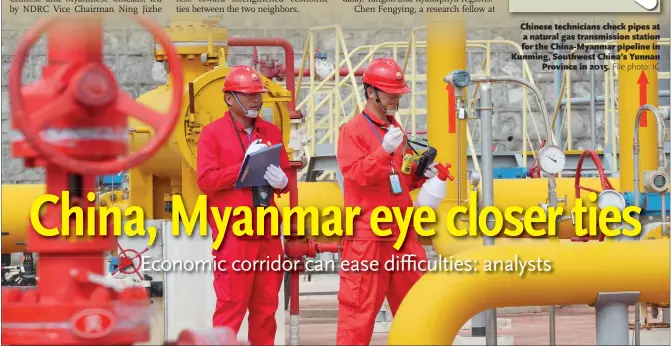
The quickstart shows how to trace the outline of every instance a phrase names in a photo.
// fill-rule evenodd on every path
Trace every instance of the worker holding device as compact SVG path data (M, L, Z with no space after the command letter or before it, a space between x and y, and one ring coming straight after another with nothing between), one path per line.
M263 93L267 91L258 73L249 66L241 65L231 68L225 79L223 89L225 101L229 108L223 117L204 127L198 140L197 163L198 186L208 196L208 207L217 207L222 214L225 208L248 207L253 211L251 217L255 233L260 225L256 224L256 207L276 207L273 195L288 192L288 175L292 173L286 150L281 148L280 167L269 165L263 175L268 185L238 189L234 187L246 155L253 153L270 145L282 143L281 131L277 126L259 117L263 100ZM278 296L284 273L276 271L264 271L248 272L236 271L229 265L235 261L246 261L283 259L283 246L281 237L271 237L271 223L269 217L265 219L263 236L236 237L230 230L217 229L212 212L208 212L208 219L214 241L219 232L226 232L221 246L213 251L216 264L213 283L217 299L212 325L231 327L237 334L248 309L249 313L248 340L255 345L273 345L277 327L275 317L279 303ZM228 224L232 225L246 215L231 214Z
M371 62L362 77L366 101L365 109L341 127L338 145L337 158L343 178L345 207L361 207L361 215L354 220L354 236L341 239L342 261L377 261L383 264L393 256L414 255L416 260L426 260L426 253L415 232L410 230L402 247L397 251L392 247L399 234L398 224L392 222L379 224L380 229L390 229L393 235L386 237L379 237L372 232L370 223L372 211L379 206L400 208L403 214L407 208L413 207L410 191L421 187L425 179L436 175L435 163L424 161L422 170L418 170L418 163L412 163L409 170L402 170L404 150L405 135L394 118L402 95L409 92L401 67L392 58L380 58ZM382 269L372 272L340 271L339 305L337 335L337 345L368 345L371 339L376 316L386 297L394 315L406 294L423 273L410 271L388 272Z

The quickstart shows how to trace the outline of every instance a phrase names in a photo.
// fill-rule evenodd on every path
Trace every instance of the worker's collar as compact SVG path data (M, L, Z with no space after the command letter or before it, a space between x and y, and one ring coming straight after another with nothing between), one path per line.
M386 127L390 124L394 125L395 121L395 120L393 116L387 116L387 118L389 122L388 124L384 122L367 109L364 109L365 116L366 116L377 126L382 127Z
M228 110L226 115L232 118L235 125L235 128L239 131L243 133L247 133L246 129L250 127L254 130L252 131L258 131L258 125L257 127L258 121L257 123L258 117L257 119L253 119L251 125L248 127L246 127L233 116Z

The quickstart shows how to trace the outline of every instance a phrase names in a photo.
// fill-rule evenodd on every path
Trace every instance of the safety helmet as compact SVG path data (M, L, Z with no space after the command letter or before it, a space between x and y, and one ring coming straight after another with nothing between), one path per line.
M224 85L222 91L227 92L234 92L248 94L268 92L268 90L264 87L262 79L258 73L248 65L238 65L231 68L224 80Z
M409 92L409 89L405 82L402 69L394 59L390 58L377 58L370 63L366 69L362 77L362 82L390 94L404 94Z

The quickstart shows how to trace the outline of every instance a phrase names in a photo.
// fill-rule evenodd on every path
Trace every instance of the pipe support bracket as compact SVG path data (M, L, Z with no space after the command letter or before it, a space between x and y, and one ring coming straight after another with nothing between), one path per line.
M640 296L640 292L606 292L599 293L593 306L596 310L596 345L629 345L629 318L628 310L629 306L637 304Z

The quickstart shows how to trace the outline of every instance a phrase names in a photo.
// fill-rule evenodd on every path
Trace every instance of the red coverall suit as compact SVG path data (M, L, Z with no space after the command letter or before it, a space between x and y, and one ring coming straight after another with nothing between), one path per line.
M282 271L250 271L244 272L232 266L234 261L283 260L283 247L281 237L270 237L271 224L270 218L266 218L264 230L265 235L256 237L238 237L232 234L232 225L244 216L231 213L223 243L219 249L213 249L216 262L225 261L214 273L214 286L217 302L213 318L213 326L227 326L238 332L248 308L249 318L248 340L255 345L273 345L277 327L275 317L279 303L278 296L283 278ZM226 208L244 206L251 207L253 224L256 224L256 215L251 188L233 189L247 150L255 140L262 139L262 143L282 143L281 131L277 126L260 118L255 118L252 132L248 134L240 123L236 122L229 111L223 117L204 127L199 137L197 156L197 171L199 188L208 196L208 208L217 207L222 215ZM267 91L255 71L245 65L244 68L234 67L227 76L223 91L243 93L257 93ZM282 169L286 175L290 175L288 155L283 147L280 160ZM212 213L208 211L208 222L213 231L212 238L216 239L219 231L213 219ZM282 191L274 190L278 195L287 192L286 186ZM275 200L271 196L271 207L276 207Z
M410 230L399 252L392 247L399 233L396 222L378 224L380 229L391 229L394 235L380 238L371 231L370 221L372 210L379 206L407 208L414 206L409 191L421 187L425 179L415 178L416 164L414 164L410 175L401 174L401 168L404 145L400 145L391 155L380 145L387 131L380 128L386 126L367 109L354 117L341 127L338 145L337 158L344 181L344 207L361 207L361 214L354 220L354 236L341 242L342 250L341 258L350 262L378 260L380 268L375 271L341 271L340 278L337 345L368 345L371 339L376 316L386 298L394 315L406 294L423 273L416 271L386 271L383 264L394 256L413 254L416 260L426 260L426 253L415 232ZM375 59L366 70L362 82L390 94L406 94L409 90L404 81L402 71L394 59ZM393 194L390 188L390 178L392 161L394 170L400 178L403 191L399 194ZM400 127L393 117L388 117L394 127Z

